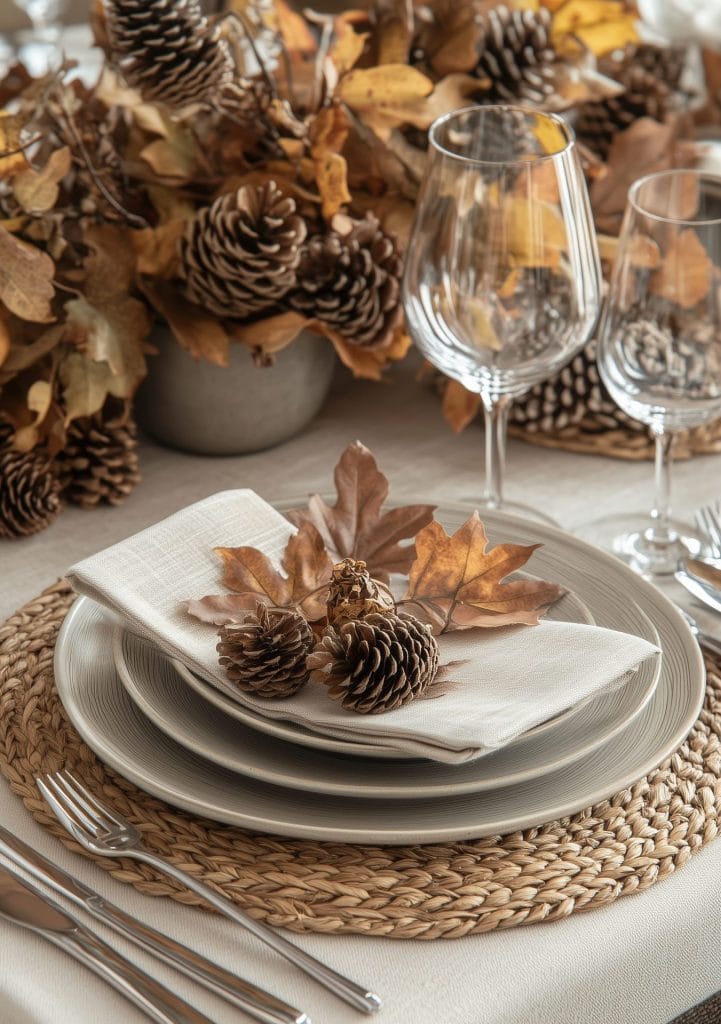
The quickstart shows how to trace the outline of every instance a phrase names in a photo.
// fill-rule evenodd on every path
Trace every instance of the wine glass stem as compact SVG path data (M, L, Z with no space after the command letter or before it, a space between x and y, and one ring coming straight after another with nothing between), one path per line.
M485 429L485 488L484 501L488 508L500 508L502 504L503 480L505 464L508 415L512 399L509 395L495 396L482 395L484 411Z
M675 539L669 526L670 514L671 474L671 468L675 435L662 429L653 430L655 443L655 506L651 513L652 524L647 538L654 543L662 546L670 544Z

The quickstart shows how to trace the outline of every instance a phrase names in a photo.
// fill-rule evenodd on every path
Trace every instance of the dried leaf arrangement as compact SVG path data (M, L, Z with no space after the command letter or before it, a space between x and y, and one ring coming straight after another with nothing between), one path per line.
M227 592L188 601L186 609L194 618L220 627L217 650L228 677L240 690L262 697L290 697L309 681L326 685L328 695L355 713L383 713L416 698L441 695L440 683L448 666L440 666L436 636L452 630L520 624L533 625L565 591L555 584L531 578L505 579L524 565L539 545L500 544L490 549L484 528L476 512L451 537L434 518L434 506L416 505L384 508L390 486L370 451L357 441L343 452L334 470L337 503L330 505L319 495L311 496L307 508L289 514L298 531L290 537L278 568L262 551L248 546L215 549L223 568L221 581ZM395 598L389 587L390 578L403 595Z

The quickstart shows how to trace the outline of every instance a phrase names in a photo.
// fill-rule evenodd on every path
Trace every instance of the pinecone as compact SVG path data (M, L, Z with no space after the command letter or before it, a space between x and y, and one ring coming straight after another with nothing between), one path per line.
M715 388L721 375L721 363L716 345L709 343L715 340L715 327L707 321L699 321L693 316L687 326L681 317L670 317L667 324L649 319L639 310L639 319L623 324L620 342L624 357L630 367L645 379L644 387L652 393L658 388L663 395L673 385L692 395L703 395L711 387Z
M341 701L343 708L365 714L376 714L392 710L422 694L434 680L438 665L438 645L429 628L407 613L374 613L363 619L344 623L337 632L331 628L326 631L320 643L307 660L312 680L327 685L330 698Z
M543 7L538 10L513 10L502 4L480 15L481 35L479 57L474 73L478 78L490 80L490 87L477 95L480 102L496 103L523 102L540 105L554 93L558 58L551 41L551 12Z
M564 334L569 330L571 291L568 280L561 276L543 268L523 269L513 293L503 304L506 308L502 328L499 324L499 333L503 340L503 348L517 362L537 357L561 342Z
M128 84L140 92L144 100L160 101L175 109L197 103L212 105L217 92L234 77L235 67L229 46L209 24L202 12L199 0L105 0L108 39L112 58Z
M139 461L137 450L137 431L134 422L121 415L103 422L102 414L74 420L68 430L66 446L57 456L58 473L64 495L73 504L91 508L101 503L115 506L121 503L140 481Z
M685 69L688 52L686 46L661 46L650 43L628 43L622 51L612 53L599 61L598 69L601 73L618 80L631 66L641 68L661 81L672 91L679 91L681 86L681 78Z
M215 98L215 108L219 113L248 128L255 126L261 130L269 124L267 116L273 97L263 76L245 78L225 84Z
M220 317L245 319L278 303L296 285L296 273L301 257L301 247L306 235L305 221L297 214L295 200L283 195L274 181L261 186L247 185L216 199L211 206L203 208L190 223L180 246L181 272L189 299Z
M660 122L664 121L671 108L672 95L666 84L640 66L629 65L617 79L624 87L623 94L598 101L591 101L579 106L576 124L576 134L579 140L605 161L608 157L615 136L628 128L641 117L649 117Z
M328 234L314 236L307 243L298 272L298 287L289 300L295 309L323 322L354 344L373 349L381 348L389 342L402 314L400 303L400 280L402 272L402 262L394 239L383 231L374 215L368 213L363 220L354 221L344 216L334 217Z
M216 648L221 666L225 668L229 680L241 690L261 697L276 698L290 697L302 687L308 678L306 659L314 647L315 639L311 628L300 613L291 609L269 608L258 602L255 612L246 616L243 623L223 626L218 632L220 638Z
M592 422L599 430L628 429L644 431L643 425L627 416L613 401L600 378L596 361L596 342L594 338L571 362L555 375L547 380L534 386L511 406L509 418L511 423L519 425L528 433L544 433L552 435L570 426L577 425L584 421Z
M60 510L60 486L49 460L44 453L36 449L28 452L19 452L11 447L9 441L12 431L9 427L0 424L0 538L20 537L38 532L50 524Z
M345 558L333 567L327 602L327 617L329 625L337 628L347 621L365 618L370 614L392 611L396 608L392 599L370 576L366 568L366 562Z

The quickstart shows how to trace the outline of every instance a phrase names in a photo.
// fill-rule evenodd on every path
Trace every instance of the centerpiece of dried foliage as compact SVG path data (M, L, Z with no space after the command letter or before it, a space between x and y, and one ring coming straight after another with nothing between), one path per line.
M505 579L524 565L539 545L500 544L489 549L487 535L476 512L451 537L434 518L434 506L422 505L384 508L390 486L370 451L357 441L344 451L335 469L336 503L330 506L320 495L311 496L307 508L289 514L298 531L290 537L278 568L262 551L252 547L217 548L226 593L190 600L185 607L194 618L220 627L217 649L228 679L243 692L276 699L294 695L309 679L327 686L328 695L357 713L383 713L418 697L441 695L445 665L440 668L436 636L452 630L520 624L533 625L565 591L558 585L534 578ZM402 595L395 599L387 585L392 574Z
M681 54L638 43L634 6L619 0L532 0L508 5L479 0L369 0L367 7L333 16L293 10L285 0L230 0L210 18L196 0L95 0L91 23L105 58L101 76L90 86L73 77L70 65L36 80L18 64L0 82L0 420L0 459L11 459L13 484L0 474L0 534L19 535L42 528L58 510L60 497L86 505L121 500L139 478L130 403L145 374L152 320L162 318L191 355L225 365L231 343L247 344L259 364L267 363L305 327L325 335L354 375L375 379L408 349L399 296L403 253L424 163L427 128L435 117L461 105L511 100L569 113L579 126L604 257L610 264L627 185L636 175L677 161L688 120L682 112ZM457 428L474 414L470 397L452 385L445 391L445 412ZM526 423L544 416L543 396L526 405Z

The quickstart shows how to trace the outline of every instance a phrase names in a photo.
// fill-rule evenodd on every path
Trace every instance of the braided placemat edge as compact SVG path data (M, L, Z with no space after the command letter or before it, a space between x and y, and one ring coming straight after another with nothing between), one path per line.
M721 815L721 664L707 658L708 684L705 707L685 743L647 778L577 815L521 832L458 843L405 847L360 846L300 840L251 833L189 815L146 794L100 762L69 723L54 687L52 667L55 638L74 595L61 579L23 607L0 628L0 770L34 818L73 851L88 857L48 812L33 782L38 774L67 766L141 828L148 847L204 880L259 919L293 931L425 939L452 938L560 918L608 904L629 893L638 892L670 875L718 834ZM148 895L169 896L186 904L201 905L197 897L155 870L134 861L91 857L101 868Z

